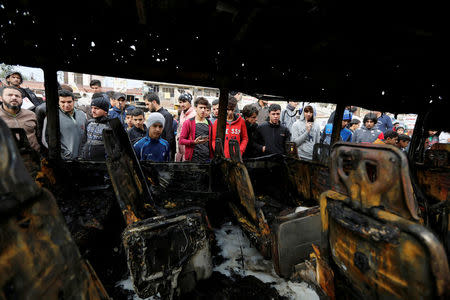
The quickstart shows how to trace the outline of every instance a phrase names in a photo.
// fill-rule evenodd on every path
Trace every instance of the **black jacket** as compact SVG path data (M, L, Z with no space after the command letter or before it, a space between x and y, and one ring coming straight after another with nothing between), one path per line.
M132 145L133 145L142 138L148 135L148 131L146 126L144 123L144 130L142 130L134 126L128 131L128 135Z
M87 132L87 140L82 150L82 159L87 160L104 161L106 158L106 152L104 144L103 137L102 133L104 129L110 128L109 123L109 118L105 116L98 118L89 120L86 130Z
M258 125L255 123L256 124L251 124L246 121L245 124L246 124L248 139L248 143L245 151L243 155L243 159L252 158L253 158L264 155L263 154L262 150L263 146L258 143L262 140L257 129L258 129Z
M277 153L284 154L286 153L286 148L285 146L286 142L290 141L290 136L291 136L290 132L286 127L279 124L275 125L269 122L266 122L258 126L257 131L259 135L260 141L257 143L266 147L264 155L273 154Z
M168 142L170 146L170 152L175 154L176 146L174 133L173 126L173 116L167 110L162 107L157 111L157 112L161 113L164 117L165 118L165 122L163 131L161 135L161 139L162 138Z

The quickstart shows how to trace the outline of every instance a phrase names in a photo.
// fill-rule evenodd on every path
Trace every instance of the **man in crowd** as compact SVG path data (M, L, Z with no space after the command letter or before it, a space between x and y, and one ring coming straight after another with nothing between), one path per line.
M91 107L92 113L94 119L89 120L86 131L87 136L87 140L83 148L81 157L85 160L105 161L106 153L103 138L103 129L110 128L108 115L109 105L108 101L103 97L92 99L91 103Z
M2 100L2 104L0 110L0 118L6 123L9 128L22 128L24 129L31 146L34 150L39 151L39 146L36 135L37 125L36 115L31 110L21 109L22 103L22 91L18 88L14 86L7 86L2 88L1 92Z
M85 141L86 133L86 125L87 121L86 114L82 111L75 108L75 99L73 93L67 90L59 90L58 94L59 98L59 122L60 128L61 156L63 160L72 160L77 158L80 154L82 146ZM42 143L48 148L47 137L47 118L45 118L43 128L43 139Z
M170 155L170 150L169 143L165 140L161 138L162 133L165 125L165 120L164 116L160 113L156 112L152 112L149 116L147 121L148 129L148 136L144 137L134 144L134 148L136 155L138 159L144 161L165 162L169 161Z
M286 149L285 145L290 139L291 135L288 129L280 124L281 106L277 104L271 104L268 109L269 115L269 120L265 122L258 126L257 130L260 141L257 143L262 146L261 150L264 155L279 153L283 154L286 153ZM261 110L257 113L259 114L264 110Z
M383 135L384 139L376 138L378 139L374 141L374 144L386 144L390 145L397 146L398 140L398 136L399 136L397 132L393 130L387 130Z
M281 118L281 125L285 126L286 127L290 130L291 130L292 126L295 122L300 117L301 113L298 109L296 109L298 105L298 102L290 101L289 101L287 105L285 110L282 111Z
M165 121L164 128L162 133L161 138L165 140L169 143L171 155L174 157L176 148L176 144L175 139L173 127L173 117L171 113L161 106L161 103L158 95L154 92L150 92L144 95L144 100L149 111L153 112L157 112L163 115Z
M176 139L178 143L178 151L176 154L175 160L179 162L179 161L183 161L185 157L185 145L181 144L180 141L180 137L182 130L184 122L189 119L193 118L196 114L196 110L191 106L192 97L189 93L185 93L180 95L178 99L181 111L178 124L177 135Z
M357 129L353 135L352 138L352 142L361 143L372 143L379 138L382 140L384 137L382 132L375 126L377 123L378 118L377 117L374 113L369 113L364 116L363 121L363 125L362 127Z
M236 99L237 103L238 103L242 100L243 94L240 92L235 91L231 91L229 94L230 97L234 97ZM240 112L238 105L239 104L237 104L235 108L235 109L234 113L239 114Z
M260 125L266 122L269 114L268 101L264 100L258 100L257 102L253 104L257 109L258 111L257 124Z
M110 110L111 112L112 108L117 106L117 101L114 97L115 93L114 91L109 91L105 93L108 98L109 98L110 106Z
M230 158L229 147L229 140L236 140L240 146L240 152L242 156L245 152L248 142L247 128L244 120L240 115L235 113L235 108L237 104L237 100L232 96L228 101L227 111L227 115L224 148L224 154L226 158ZM217 130L217 122L213 124L212 139L212 147L215 151L215 141Z
M200 97L195 100L194 104L196 112L195 116L187 120L183 124L179 140L180 145L185 146L184 161L190 161L198 163L204 163L209 162L212 157L211 145L212 129L212 123L206 118L207 114L207 110L208 100L202 97Z
M90 86L94 93L103 93L103 88L102 90L101 82L99 80L93 79L92 81L91 79Z
M396 146L403 151L406 151L408 148L409 144L411 140L411 139L408 135L404 134L399 134L398 138L398 142Z
M300 119L295 122L292 127L292 136L291 140L296 144L299 157L306 160L312 160L313 154L314 145L320 141L320 128L314 118L315 114L315 107L311 104L309 104L303 108L303 110Z
M126 95L122 93L118 92L114 94L114 98L117 104L114 108L113 106L111 111L110 109L108 115L110 119L117 118L118 118L126 130L127 125L125 121L126 119Z
M353 133L360 127L360 122L361 124L360 120L353 118L348 125L348 129Z
M388 130L392 130L393 128L393 126L391 118L387 115L379 111L374 111L375 116L376 114L377 120L376 126L381 132L385 133Z
M131 116L133 124L133 126L128 132L129 137L132 144L134 144L142 138L148 135L148 133L147 126L143 123L145 122L144 113L141 109L137 108L131 110Z
M22 88L21 85L23 82L23 78L21 73L16 71L9 73L5 78L8 86L12 86L17 88L21 91L22 95L22 108L29 109L33 111L36 107L40 105L43 101L38 98L29 88Z
M244 106L241 112L246 124L248 138L248 142L247 147L245 151L242 156L244 159L257 157L262 155L263 151L262 152L263 146L257 143L262 140L261 139L258 134L257 130L258 126L256 123L258 111L253 105L249 104Z
M219 109L219 99L214 99L212 103L212 112L210 116L210 120L212 124L214 124L218 117Z
M353 134L351 130L347 128L347 126L352 118L352 115L349 110L345 110L343 116L341 127L340 135L341 141L347 142L351 142L352 137L352 133ZM321 138L321 142L331 145L331 137L332 133L333 125L332 123L327 123L329 124L326 124Z
M126 117L125 121L127 125L125 129L126 129L127 133L128 132L132 129L134 125L133 118L133 113L134 109L126 109Z

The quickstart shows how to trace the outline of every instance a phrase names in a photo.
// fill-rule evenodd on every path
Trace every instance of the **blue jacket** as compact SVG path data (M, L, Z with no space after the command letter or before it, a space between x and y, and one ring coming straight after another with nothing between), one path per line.
M137 158L141 161L142 160L147 160L157 162L165 162L169 161L170 153L170 148L169 143L165 140L161 138L157 139L152 139L148 136L143 138L134 144L134 149L136 153Z
M116 107L111 108L108 113L108 115L109 119L118 118L125 128L127 128L126 119L126 113L127 109L134 109L135 107L131 105L127 105L123 111Z
M331 136L333 127L333 123L329 123L325 126L321 141L326 144L330 144L331 142ZM348 142L350 142L352 138L352 131L344 127L341 131L340 133L341 141Z
M390 117L384 114L382 114L378 119L376 124L377 128L378 129L384 133L388 130L391 130L393 127L392 121Z

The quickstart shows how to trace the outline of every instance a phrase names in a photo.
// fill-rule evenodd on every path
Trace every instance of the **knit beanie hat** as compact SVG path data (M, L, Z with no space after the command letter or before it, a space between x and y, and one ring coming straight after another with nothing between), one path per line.
M160 123L163 127L164 128L165 119L163 115L162 114L157 112L154 112L150 114L146 122L147 129L148 128L149 128L155 123Z
M91 103L91 107L94 106L95 106L107 112L109 111L109 106L110 106L108 101L103 97L96 98L92 99Z

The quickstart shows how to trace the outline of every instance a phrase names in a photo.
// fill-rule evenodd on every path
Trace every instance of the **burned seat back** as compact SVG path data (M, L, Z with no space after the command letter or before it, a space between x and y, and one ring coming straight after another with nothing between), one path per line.
M64 219L53 196L48 190L39 188L27 171L9 129L0 118L0 151L2 158L0 164L0 299L108 299L108 295L92 268L81 256L67 229Z
M395 147L383 145L363 145L344 143L337 143L334 148L331 157L331 177L332 187L345 186L346 194L330 190L321 194L322 243L321 248L322 256L334 272L336 295L347 295L351 298L388 299L404 299L408 298L421 299L444 298L448 296L450 275L447 259L442 245L430 230L421 225L417 211L417 206L412 190L406 156Z

